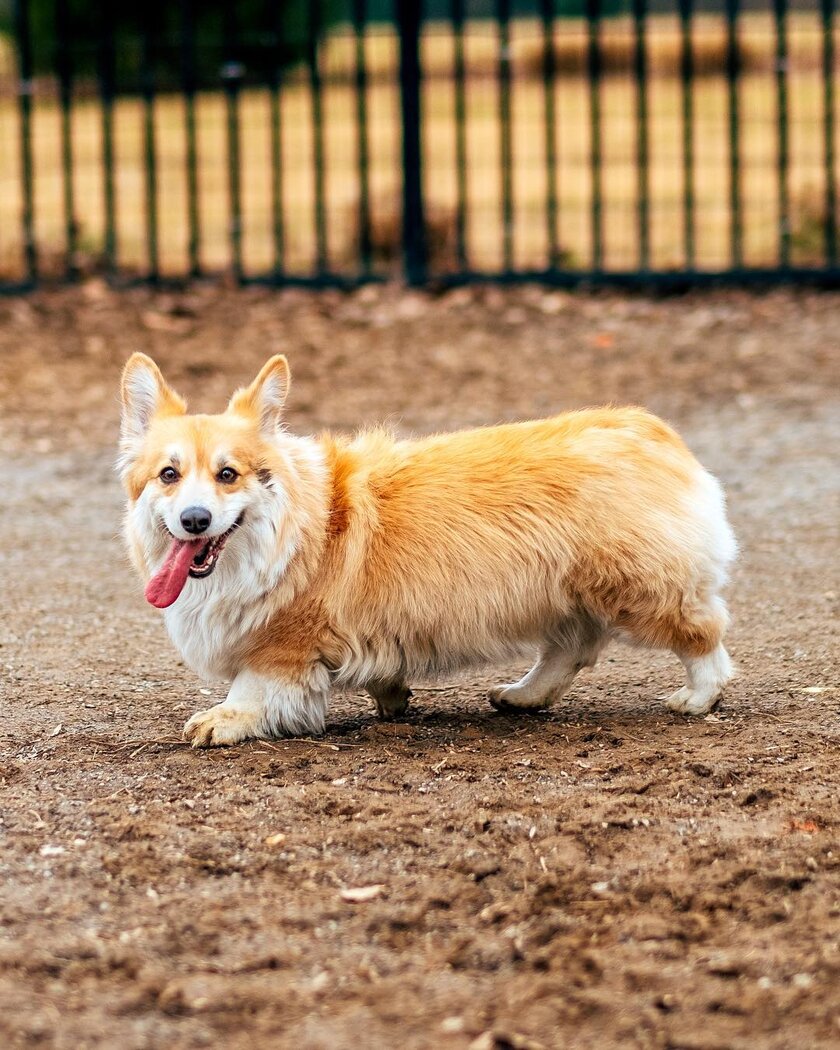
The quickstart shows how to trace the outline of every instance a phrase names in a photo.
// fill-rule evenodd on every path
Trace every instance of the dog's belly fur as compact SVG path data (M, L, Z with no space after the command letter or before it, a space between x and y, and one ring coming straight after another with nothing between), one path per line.
M536 633L526 636L509 634L505 636L495 635L479 639L471 638L467 647L463 638L453 638L451 629L436 636L414 636L404 645L399 638L354 639L352 646L335 638L337 649L346 654L341 663L334 667L328 657L323 660L331 672L336 687L365 688L372 683L384 682L397 683L443 677L460 671L508 661L531 653L544 638Z

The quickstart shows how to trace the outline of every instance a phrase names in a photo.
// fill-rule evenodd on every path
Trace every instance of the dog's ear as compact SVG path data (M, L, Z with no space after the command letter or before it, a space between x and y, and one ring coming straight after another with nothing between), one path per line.
M263 367L256 378L250 385L235 392L228 406L228 412L256 419L262 433L269 435L274 433L280 425L282 412L290 386L290 374L287 359L282 355L274 355Z
M160 416L184 414L186 405L182 398L168 386L155 362L145 354L137 352L130 357L123 370L121 385L122 414L121 419L121 442L123 454L130 453L144 437L153 418Z

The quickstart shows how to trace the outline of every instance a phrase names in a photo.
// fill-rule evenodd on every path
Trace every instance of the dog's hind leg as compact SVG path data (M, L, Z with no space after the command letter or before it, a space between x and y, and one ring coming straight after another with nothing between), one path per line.
M578 621L568 625L543 647L536 663L520 681L493 688L488 693L490 702L498 711L534 711L548 708L567 693L576 675L582 668L594 666L606 640L599 628L592 621Z
M627 631L636 642L656 648L668 648L677 655L686 670L687 684L672 694L665 703L670 710L683 714L703 715L711 711L733 673L731 661L722 641L728 621L728 611L720 596L694 596L691 601L683 601L679 610L672 614L641 620Z
M402 682L371 682L366 685L367 691L374 700L378 716L384 720L394 720L405 714L412 694L411 690Z
M668 708L676 713L701 715L708 713L714 706L726 684L732 676L733 672L729 655L722 644L718 644L711 652L699 656L679 655L687 674L687 685L673 693L666 702Z

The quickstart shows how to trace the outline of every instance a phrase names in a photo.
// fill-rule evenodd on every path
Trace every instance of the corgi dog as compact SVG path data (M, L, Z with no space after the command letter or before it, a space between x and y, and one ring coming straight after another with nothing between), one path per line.
M290 372L284 356L271 357L250 386L237 390L221 415L191 415L150 358L135 352L123 370L120 470L127 497L125 536L132 561L145 582L145 597L162 612L171 638L187 663L201 675L231 681L225 701L190 718L183 732L194 746L229 745L252 738L324 732L331 687L368 690L382 718L396 718L407 710L411 681L534 653L537 661L521 680L490 690L489 701L503 712L541 711L564 696L580 669L593 666L611 638L674 652L684 666L688 682L666 701L672 711L700 716L710 711L733 672L723 639L729 617L721 592L737 550L721 488L665 422L639 408L604 408L572 412L551 418L405 440L377 428L352 438L292 436L281 425Z

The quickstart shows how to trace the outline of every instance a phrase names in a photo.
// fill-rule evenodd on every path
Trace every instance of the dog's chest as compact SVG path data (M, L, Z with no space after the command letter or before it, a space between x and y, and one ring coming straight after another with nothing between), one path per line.
M273 610L287 598L278 578L285 569L285 561L266 564L256 552L245 558L224 560L209 578L197 580L189 579L177 601L164 612L164 619L171 638L188 665L203 677L232 679L241 669L241 655L250 636L264 624Z
M237 656L247 629L242 606L219 595L209 595L198 600L185 593L181 599L166 611L165 620L171 639L182 655L186 663L201 676L207 678L232 678L238 671Z

